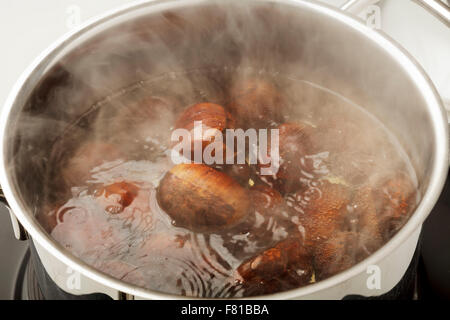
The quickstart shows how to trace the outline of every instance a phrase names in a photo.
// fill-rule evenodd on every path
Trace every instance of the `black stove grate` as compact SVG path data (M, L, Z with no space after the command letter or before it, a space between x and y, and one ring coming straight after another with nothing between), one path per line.
M27 299L30 300L45 300L45 298L40 288L36 274L33 267L33 264L29 262L27 268L26 276L27 286Z

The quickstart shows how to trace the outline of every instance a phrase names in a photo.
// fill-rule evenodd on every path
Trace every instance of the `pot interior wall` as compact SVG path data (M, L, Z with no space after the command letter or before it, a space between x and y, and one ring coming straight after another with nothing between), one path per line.
M16 194L30 213L35 213L44 195L43 183L48 172L52 146L58 137L97 102L143 80L164 74L202 68L220 70L200 83L226 88L233 79L229 72L221 71L247 68L277 73L311 82L334 91L364 108L387 126L398 139L411 159L418 178L421 193L426 192L435 154L434 130L430 112L419 90L400 65L391 58L388 53L360 33L306 4L274 3L270 1L247 1L243 4L236 1L218 4L210 1L170 1L148 5L142 5L93 28L63 47L59 53L47 61L28 81L10 116L7 143L7 157ZM74 126L81 131L87 130L85 122L79 122ZM200 85L192 81L192 87ZM74 148L68 144L67 150Z

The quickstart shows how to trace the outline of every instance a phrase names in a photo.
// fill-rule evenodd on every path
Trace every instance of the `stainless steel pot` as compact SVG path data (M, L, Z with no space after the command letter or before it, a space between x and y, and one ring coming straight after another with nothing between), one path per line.
M417 175L422 199L411 219L394 237L372 256L346 271L313 285L268 296L277 299L339 299L348 294L379 295L388 291L400 280L413 255L422 224L437 200L445 180L448 167L448 129L442 102L428 77L407 53L383 34L369 28L348 14L316 2L299 0L257 1L162 0L158 1L141 1L106 14L84 25L79 29L67 35L42 54L23 74L6 102L1 120L0 181L10 208L17 236L23 238L29 234L50 277L63 289L73 294L104 293L114 298L127 297L153 299L178 297L150 291L122 282L98 271L72 255L53 240L35 218L36 209L42 193L52 141L97 101L145 78L186 69L248 66L280 73L306 80L330 89L360 105L380 120L397 138L410 158ZM381 286L370 286L370 277L378 272ZM79 286L72 286L70 279L77 275L72 271L79 272Z

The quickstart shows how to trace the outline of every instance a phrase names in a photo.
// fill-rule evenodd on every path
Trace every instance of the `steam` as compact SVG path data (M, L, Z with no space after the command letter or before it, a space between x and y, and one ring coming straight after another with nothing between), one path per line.
M377 103L369 99L363 104L363 94L373 82L369 77L380 77L367 65L367 80L359 82L357 89L352 84L353 70L345 65L335 67L340 55L354 56L355 47L348 47L326 34L304 13L299 21L294 10L274 4L258 4L252 1L241 3L237 1L209 1L208 5L194 9L157 12L122 25L82 45L61 60L30 101L27 115L22 119L20 131L24 142L39 139L46 148L38 148L32 142L28 145L32 150L20 150L16 159L19 165L29 160L37 168L35 174L40 176L39 183L47 186L38 200L45 203L59 202L57 198L67 196L61 189L61 170L76 153L80 145L86 141L108 143L119 147L124 155L122 162L106 171L96 170L92 178L97 182L106 181L118 176L125 168L141 176L147 167L138 161L151 161L158 170L167 167L160 161L170 153L170 136L177 118L184 108L199 102L213 102L228 108L230 101L229 91L233 84L244 79L261 78L273 82L284 98L286 106L282 113L284 122L303 122L311 125L317 133L316 143L327 147L323 150L307 155L297 161L304 169L301 183L306 187L301 194L284 196L286 201L296 214L301 214L311 199L321 194L320 180L343 185L353 190L368 185L374 188L382 181L398 172L404 172L417 184L414 171L401 145L376 117L366 112L364 108L376 110ZM360 239L371 239L365 230L358 230L349 222L342 231L360 232ZM318 50L325 43L329 43L331 49ZM34 153L34 157L23 160L24 154ZM158 178L151 176L153 186ZM304 231L300 221L292 217ZM363 46L362 52L371 51ZM35 111L46 108L42 113Z

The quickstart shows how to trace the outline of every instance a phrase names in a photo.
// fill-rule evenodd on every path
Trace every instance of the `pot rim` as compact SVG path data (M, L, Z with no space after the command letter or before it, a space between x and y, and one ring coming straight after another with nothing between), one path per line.
M419 228L434 206L440 194L447 176L448 164L448 125L442 102L433 84L425 72L409 53L384 33L370 28L350 15L331 6L309 0L262 0L268 3L275 2L285 5L314 10L336 20L373 41L389 54L397 63L401 65L421 92L427 104L431 119L434 124L435 156L428 189L423 196L419 205L409 220L398 233L373 254L361 262L343 272L321 281L304 287L264 296L247 297L246 299L290 299L297 298L336 286L365 271L369 265L374 265L392 252ZM31 213L27 214L27 209L16 199L8 175L6 153L7 142L5 138L11 110L16 107L16 102L21 93L36 82L33 76L39 75L64 49L68 44L81 38L86 32L98 27L104 23L138 10L143 7L155 7L160 6L167 8L172 6L197 5L209 2L208 0L139 0L109 11L87 21L55 42L37 57L34 61L22 74L14 86L5 103L0 120L0 182L11 210L30 235L32 239L63 263L87 277L101 284L119 291L139 297L150 299L193 299L188 297L162 293L142 288L123 282L92 267L73 255L56 242L40 225Z

